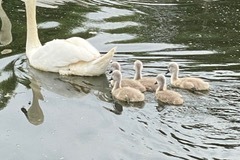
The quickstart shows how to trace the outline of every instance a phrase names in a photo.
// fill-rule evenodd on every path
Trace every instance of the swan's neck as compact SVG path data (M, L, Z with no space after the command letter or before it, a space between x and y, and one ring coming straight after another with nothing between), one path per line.
M142 79L142 76L141 69L136 69L135 75L134 79L137 80Z
M178 80L178 76L179 70L176 70L176 71L172 73L171 78L171 82L173 82L177 80Z
M39 98L40 100L42 96L40 91L34 91L34 88L33 90L33 94L32 107L35 108L40 108L39 103Z
M41 46L41 44L39 40L37 27L36 16L36 0L26 0L25 4L26 8L27 26L27 34L26 49L26 53L28 57L29 57L33 50Z

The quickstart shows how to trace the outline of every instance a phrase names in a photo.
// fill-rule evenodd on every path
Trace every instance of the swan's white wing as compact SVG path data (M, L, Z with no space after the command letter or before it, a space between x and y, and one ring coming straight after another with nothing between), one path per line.
M72 37L65 40L75 45L77 46L75 47L78 47L86 49L90 54L95 55L93 56L97 58L100 57L100 54L98 50L89 43L89 42L82 38L78 37Z
M47 70L51 69L51 71L56 71L56 68L64 67L77 62L82 61L91 61L97 58L98 56L96 55L100 54L95 48L95 50L90 47L91 48L89 52L88 47L86 47L87 42L79 44L79 41L71 44L72 40L68 41L68 40L57 39L46 43L45 45L41 47L34 53L30 59L31 59L32 65L37 67L38 68L44 70L48 69Z

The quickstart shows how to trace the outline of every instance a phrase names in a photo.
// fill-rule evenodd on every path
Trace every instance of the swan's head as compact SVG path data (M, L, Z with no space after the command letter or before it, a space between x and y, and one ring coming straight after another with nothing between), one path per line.
M122 78L121 72L118 70L114 70L112 74L112 80L116 82L120 82Z
M143 69L143 65L141 61L140 60L136 60L134 63L134 70L137 71L141 71Z
M169 62L168 69L168 70L166 74L170 72L170 73L174 73L178 72L179 68L178 64L175 62L171 62L170 64Z

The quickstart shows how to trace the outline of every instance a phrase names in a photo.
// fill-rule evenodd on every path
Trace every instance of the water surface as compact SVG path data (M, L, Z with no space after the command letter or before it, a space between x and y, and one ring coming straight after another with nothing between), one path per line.
M123 69L123 75L129 77L134 76L133 63L137 58L144 62L144 76L155 76L160 73L165 73L168 63L172 61L178 62L180 66L180 76L194 76L202 78L210 83L211 87L209 92L195 94L191 92L179 89L174 89L183 95L185 102L183 106L159 106L152 93L145 93L146 99L143 105L124 105L114 102L111 96L108 80L110 76L108 72L100 77L79 77L75 76L67 77L56 74L39 71L29 67L25 54L26 29L24 4L19 0L12 2L4 0L2 6L11 24L4 28L9 22L1 11L1 46L0 51L5 54L0 55L0 129L1 159L13 160L18 159L48 159L52 160L75 159L175 159L212 159L237 160L240 152L240 58L239 54L240 46L240 40L238 35L240 31L240 2L236 0L157 0L153 2L149 0L121 1L77 0L38 0L37 17L40 39L42 43L58 38L67 38L73 36L83 37L92 43L103 54L114 46L118 46L114 60L119 61ZM3 42L3 32L5 37Z

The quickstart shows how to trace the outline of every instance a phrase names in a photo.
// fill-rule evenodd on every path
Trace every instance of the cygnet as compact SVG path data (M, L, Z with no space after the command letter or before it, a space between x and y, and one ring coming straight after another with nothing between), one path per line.
M169 62L168 70L166 74L170 72L171 74L171 84L175 87L191 90L196 91L200 91L209 90L209 86L210 87L208 82L204 82L203 80L199 78L191 77L178 78L179 71L179 67L177 63L173 62L171 62L170 64Z
M141 61L140 60L136 60L134 63L135 75L134 79L139 81L144 87L145 85L146 90L150 92L152 92L156 91L156 90L158 86L156 84L156 77L143 77L142 74L143 65Z
M118 70L114 70L112 74L112 78L114 81L114 85L111 92L114 98L120 101L124 101L129 103L130 102L143 102L145 98L144 94L142 93L138 90L134 88L128 87L123 87L121 86L122 76L120 71Z
M159 74L156 79L157 79L158 87L155 94L156 99L161 102L166 104L175 105L182 105L184 102L184 100L183 100L181 95L180 94L176 92L171 90L167 90L165 76L161 74Z
M127 78L123 78L121 82L122 87L129 87L137 89L141 91L141 92L145 92L146 90L145 86L142 85L139 81L132 79ZM121 67L119 63L117 62L113 62L111 65L112 71L117 70L121 71ZM113 86L114 85L114 81L111 81L111 85Z

